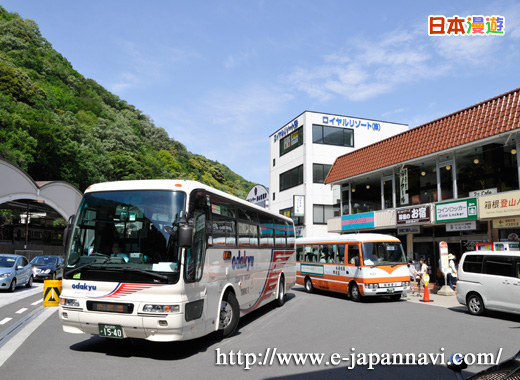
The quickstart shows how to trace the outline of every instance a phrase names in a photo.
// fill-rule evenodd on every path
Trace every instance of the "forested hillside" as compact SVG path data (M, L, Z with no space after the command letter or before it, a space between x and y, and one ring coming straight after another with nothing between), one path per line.
M155 126L150 117L102 87L93 80L84 77L73 68L69 61L52 48L51 44L42 36L36 22L21 18L18 14L8 12L0 6L0 157L10 160L25 170L36 180L64 180L77 186L82 191L89 185L96 182L126 179L175 178L198 180L212 186L244 198L253 184L234 173L226 166L189 152L183 144L169 137L164 129Z

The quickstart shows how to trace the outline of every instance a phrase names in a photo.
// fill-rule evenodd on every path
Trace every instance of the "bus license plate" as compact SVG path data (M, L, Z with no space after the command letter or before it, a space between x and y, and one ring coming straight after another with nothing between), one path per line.
M99 329L99 335L105 337L122 339L123 337L123 331L121 326L117 325L112 325L100 324L98 325Z
M394 292L394 288L391 288L387 289L387 294L393 294Z

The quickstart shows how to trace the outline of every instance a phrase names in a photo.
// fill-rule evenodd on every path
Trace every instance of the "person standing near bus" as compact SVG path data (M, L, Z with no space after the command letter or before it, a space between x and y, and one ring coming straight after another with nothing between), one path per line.
M457 270L454 261L455 257L456 258L453 254L449 253L448 257L449 263L449 267L447 275L447 280L448 284L452 290L454 290L453 279L457 277Z
M417 272L418 288L418 292L417 296L419 296L420 298L421 292L421 285L422 285L424 289L425 283L423 279L424 275L428 273L428 267L423 256L420 259L420 268L418 272Z

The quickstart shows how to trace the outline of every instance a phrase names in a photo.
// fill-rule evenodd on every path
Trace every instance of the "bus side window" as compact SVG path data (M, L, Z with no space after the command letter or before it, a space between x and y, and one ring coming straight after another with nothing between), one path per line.
M354 265L355 260L355 256L359 258L359 248L358 244L349 244L348 247L348 264Z
M298 246L297 249L297 261L300 262L305 260L305 258L303 252L303 248L302 246Z
M335 262L338 264L344 264L345 249L345 245L343 244L340 244L336 245L337 249L336 258Z
M205 248L206 237L205 235L206 219L204 213L196 212L194 219L194 238L192 248L186 249L185 264L185 278L188 283L201 280L204 263L206 246Z
M312 262L312 247L310 246L305 246L305 256L303 260L306 262Z

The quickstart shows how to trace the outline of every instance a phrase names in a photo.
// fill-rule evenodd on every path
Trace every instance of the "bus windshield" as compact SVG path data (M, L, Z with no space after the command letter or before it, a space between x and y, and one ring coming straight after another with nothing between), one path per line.
M66 260L65 278L69 278L112 281L164 281L169 283L178 281L180 262L180 251L176 239L177 225L185 207L186 194L182 192L166 191L108 191L85 194L77 215Z
M367 242L362 244L363 261L365 266L390 265L406 264L406 256L400 242Z

